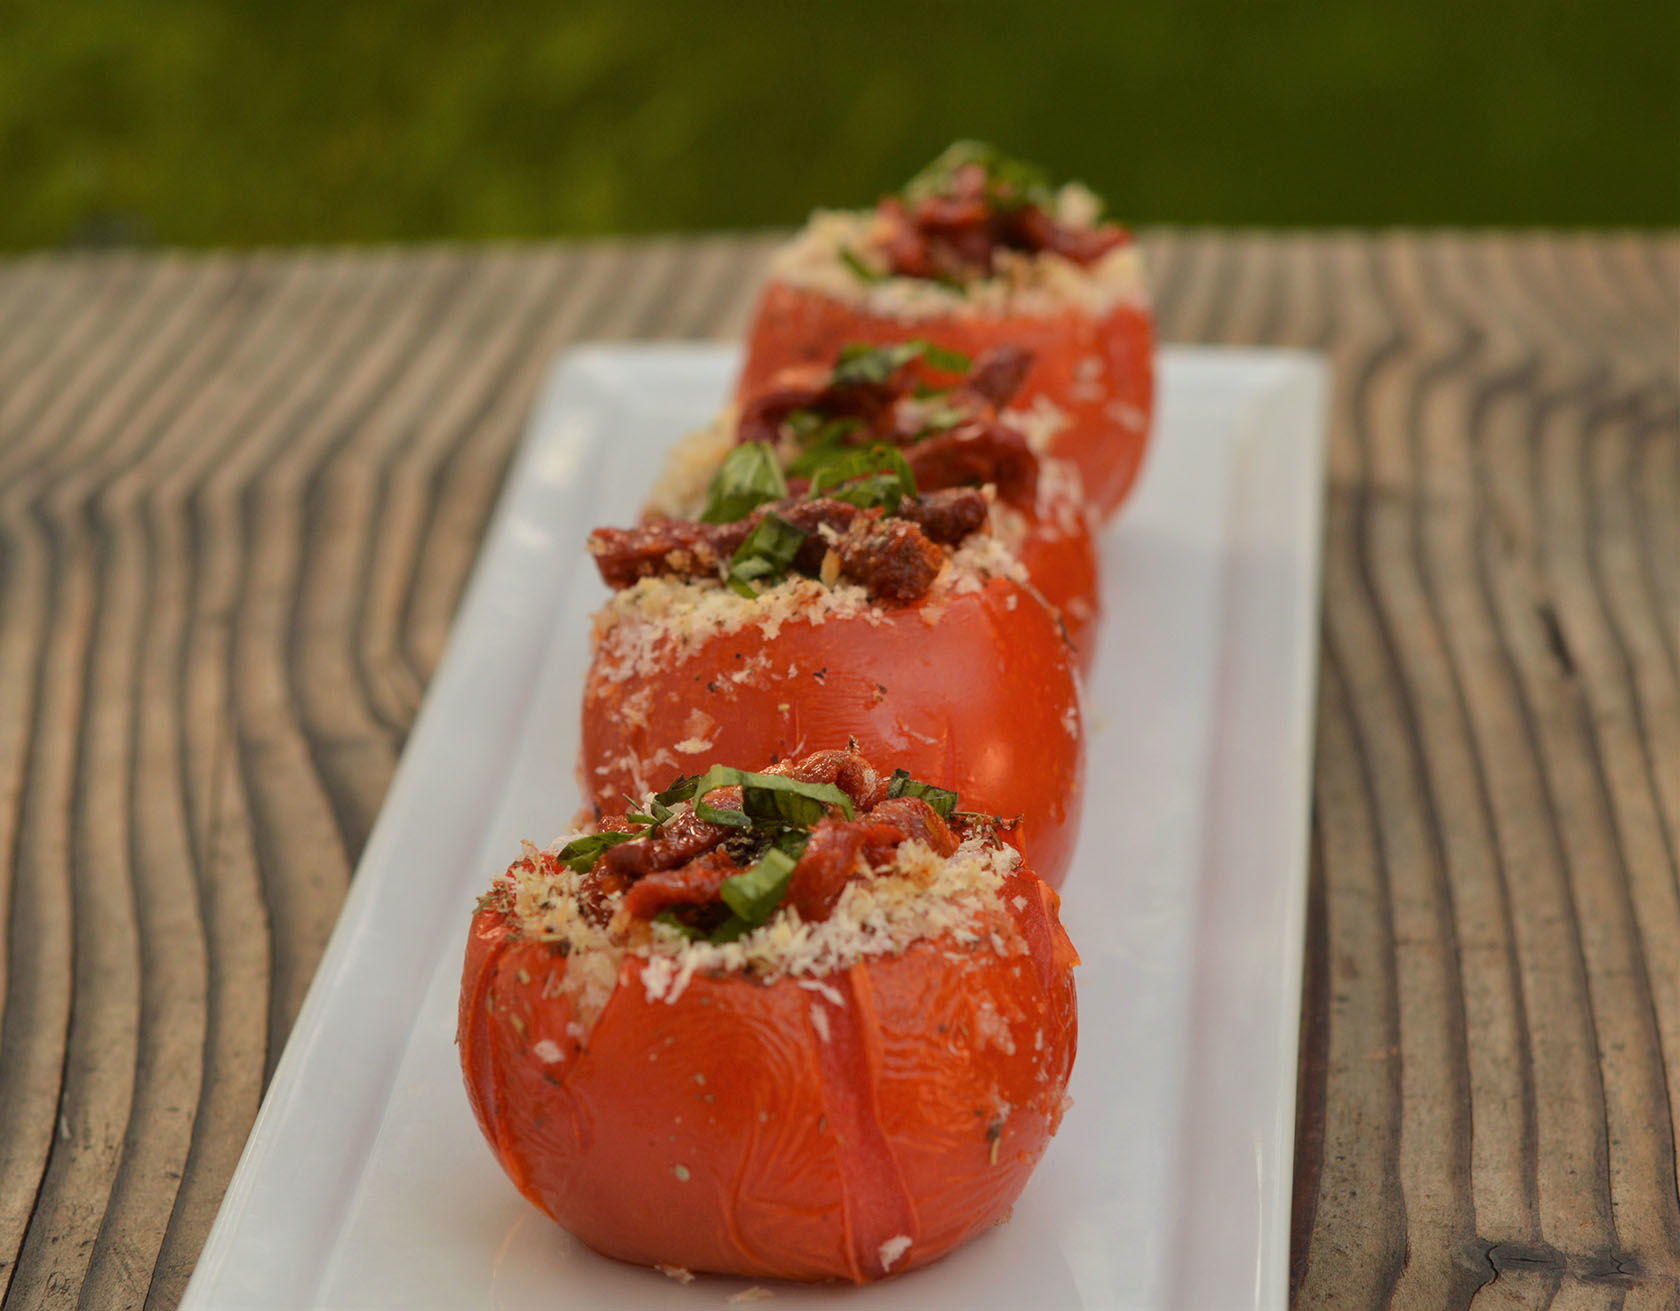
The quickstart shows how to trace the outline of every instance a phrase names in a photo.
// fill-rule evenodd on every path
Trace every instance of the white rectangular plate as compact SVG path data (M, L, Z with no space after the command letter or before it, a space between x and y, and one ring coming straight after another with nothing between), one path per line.
M776 1286L774 1306L978 1308L1283 1308L1285 1295L1316 624L1325 377L1321 361L1299 353L1172 348L1163 351L1158 433L1139 492L1103 541L1105 619L1086 708L1090 739L1085 833L1065 889L1064 919L1080 951L1081 1044L1072 1087L1075 1104L1010 1222L929 1268L868 1288ZM589 615L605 595L581 547L591 525L630 521L666 447L716 409L737 357L721 345L578 349L558 364L513 472L442 664L186 1297L188 1311L300 1308L469 1308L718 1307L746 1284L706 1278L687 1286L594 1256L526 1204L498 1170L467 1109L453 1043L457 983L471 903L529 838L543 843L566 827L577 803L573 769Z

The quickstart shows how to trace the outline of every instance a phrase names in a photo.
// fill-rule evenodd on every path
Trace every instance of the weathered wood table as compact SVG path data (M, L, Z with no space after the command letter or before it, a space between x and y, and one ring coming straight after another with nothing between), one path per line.
M570 245L29 257L0 263L0 1284L6 1307L171 1307L181 1294L399 755L537 383L557 349L578 338L699 337L739 331L769 242L756 237ZM1336 364L1311 906L1296 1179L1294 1293L1301 1308L1668 1307L1680 1300L1676 1141L1680 1075L1680 238L1642 235L1295 235L1149 233L1165 333L1171 340L1321 346Z

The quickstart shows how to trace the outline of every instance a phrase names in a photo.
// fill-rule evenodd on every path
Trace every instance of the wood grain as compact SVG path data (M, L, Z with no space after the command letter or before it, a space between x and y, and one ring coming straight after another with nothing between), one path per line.
M167 1308L178 1302L438 658L503 473L550 358L574 339L732 335L743 324L770 239L720 236L635 242L247 253L35 255L0 263L0 1298L7 1307ZM1680 239L1652 234L1289 234L1174 230L1147 234L1164 331L1172 340L1303 345L1325 350L1336 367L1292 1278L1301 1308L1642 1308L1680 1305L1680 1207L1675 1184L1680 1035Z

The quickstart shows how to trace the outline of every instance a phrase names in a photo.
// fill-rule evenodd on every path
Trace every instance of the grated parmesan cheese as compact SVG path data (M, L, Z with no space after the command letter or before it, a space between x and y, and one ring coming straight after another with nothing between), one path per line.
M1004 422L1021 434L1032 451L1042 457L1051 450L1055 439L1070 423L1069 416L1047 396L1039 395L1028 405L1006 409L1001 416Z
M513 893L511 908L516 927L527 937L561 944L568 958L557 988L571 998L582 1038L622 980L638 979L646 1002L675 1004L697 972L714 975L745 974L765 983L792 976L822 999L811 1006L813 1027L826 1039L829 1019L822 1003L844 1006L844 995L823 979L865 959L898 954L919 942L942 938L962 948L1013 957L1029 950L1019 928L1004 909L1000 889L1020 859L1011 847L979 834L966 839L952 856L944 859L920 841L901 844L891 870L847 883L828 920L808 924L791 905L779 909L766 923L728 944L689 940L673 927L654 923L633 942L584 913L580 900L583 876L563 866L535 860L510 870ZM575 834L549 848L554 852Z
M912 1245L912 1239L906 1235L898 1235L883 1242L880 1246L878 1254L880 1259L882 1272L886 1274Z
M800 621L816 625L832 619L860 618L877 625L896 607L879 604L858 584L829 587L815 579L794 575L750 598L738 595L718 581L649 577L615 593L594 617L595 655L590 676L612 684L656 672L686 657L711 640L754 626L769 640L774 640L788 622ZM1009 547L990 534L976 533L950 552L918 610L925 622L936 626L943 614L940 596L976 593L997 577L1025 583L1029 575ZM748 683L760 669L769 670L769 656L762 652L726 677L736 683ZM648 769L656 762L651 759L626 763ZM690 742L702 735L691 730Z
M815 580L796 575L752 598L741 597L717 581L648 577L614 594L595 617L596 651L592 674L613 683L655 670L686 655L712 639L753 625L772 641L787 622L797 619L812 623L876 613L863 587L850 585L830 589ZM748 677L745 670L730 675L739 682Z
M846 1002L844 995L834 986L819 979L803 979L798 982L799 987L819 994L832 1005L838 1008L844 1006Z

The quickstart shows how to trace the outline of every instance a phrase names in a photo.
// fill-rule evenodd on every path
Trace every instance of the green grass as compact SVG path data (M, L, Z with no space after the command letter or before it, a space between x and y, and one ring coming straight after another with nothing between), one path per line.
M1680 5L1344 0L1225 4L1162 0L1117 3L776 4L557 2L254 3L250 0L0 0L0 248L107 239L199 244L545 235L793 223L814 203L862 203L897 182L955 135L986 137L1095 185L1130 220L1268 224L1672 224L1680 221Z

